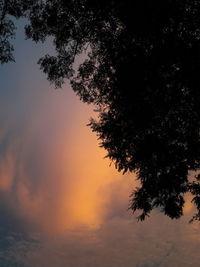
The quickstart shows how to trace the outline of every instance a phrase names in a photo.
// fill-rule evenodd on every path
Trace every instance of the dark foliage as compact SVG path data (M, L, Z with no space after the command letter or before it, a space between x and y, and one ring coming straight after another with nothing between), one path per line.
M57 86L61 86L65 79L70 79L73 88L83 101L97 105L99 109L99 121L91 121L90 126L98 135L102 145L108 152L108 157L115 162L117 170L125 172L136 172L142 186L136 189L132 195L130 207L132 211L143 210L139 217L142 221L150 213L153 208L159 208L167 215L172 218L178 218L183 214L184 198L185 193L189 192L194 195L193 201L198 209L193 219L200 219L200 192L199 175L191 182L188 175L190 171L198 172L200 165L200 1L180 0L135 0L111 1L99 0L46 0L35 3L26 14L30 22L26 29L27 36L35 41L44 41L49 36L53 36L56 52L54 56L46 55L39 60L42 69L48 75L48 79ZM87 51L87 57L76 73L73 68L75 57L83 52Z
M6 63L10 61L14 61L14 58L12 53L14 49L12 44L11 41L15 36L15 32L16 28L14 21L19 18L21 17L25 17L25 15L28 15L28 11L34 6L37 1L38 0L0 0L0 62L1 64Z

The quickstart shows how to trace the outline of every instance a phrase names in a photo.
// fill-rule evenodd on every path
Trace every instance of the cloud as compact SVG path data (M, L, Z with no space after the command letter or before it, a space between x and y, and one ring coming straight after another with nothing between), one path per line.
M17 242L13 245L9 252L28 267L37 266L41 267L48 266L52 267L55 266L74 266L78 267L91 266L113 266L118 267L123 266L127 267L132 266L198 266L200 258L199 253L200 246L199 225L194 226L188 225L185 219L177 221L173 221L159 214L154 213L150 219L143 223L138 223L128 216L116 216L106 221L97 229L91 229L84 227L66 231L65 233L51 237L45 235L33 236L36 241L29 242L25 241ZM25 258L22 248L26 248Z
M61 91L40 99L41 103L37 103L37 112L32 106L34 116L19 127L11 123L0 134L1 149L0 158L0 163L2 167L0 171L0 194L1 202L0 211L2 216L0 220L2 251L0 255L0 262L2 266L36 266L40 267L69 266L83 267L88 266L172 266L199 266L200 233L198 224L187 224L194 208L188 203L186 207L186 216L180 220L174 222L155 211L150 218L143 223L137 223L136 219L127 211L128 203L128 197L135 183L133 176L123 176L110 167L108 160L104 159L105 151L98 148L96 138L85 125L91 113L90 109L80 104L74 96L68 93L72 106L66 106L64 97L66 93ZM74 106L73 121L71 115L65 116Z
M0 154L0 196L9 200L9 204L16 213L25 226L26 229L44 231L50 233L57 232L61 232L68 228L73 228L84 224L93 228L98 228L110 211L111 198L115 198L114 191L118 191L116 198L120 199L124 198L122 206L126 209L125 202L128 203L129 188L130 182L127 181L123 186L120 181L124 178L113 168L109 168L109 161L104 158L106 152L99 148L96 137L86 125L92 112L90 107L83 105L73 93L70 88L66 88L61 91L51 91L49 90L38 93L39 89L26 92L25 87L21 101L15 104L15 112L10 112L6 109L1 121L3 131L0 134L0 141L2 148ZM23 99L25 103L30 101L30 97L32 100L29 109L23 113L18 111ZM120 205L120 201L114 200L115 205ZM116 190L112 188L117 187ZM5 124L9 121L8 125Z
M30 52L25 46L19 44L17 55L22 64L17 68L13 65L7 65L3 73L5 79L1 82L0 95L0 195L0 266L56 267L113 266L117 267L142 266L199 266L200 232L198 224L187 224L194 207L188 203L186 207L186 216L175 222L155 211L150 218L143 223L137 223L136 219L127 211L129 196L135 184L134 175L124 177L111 167L107 159L103 159L106 153L98 147L98 143L95 136L86 125L91 114L91 108L81 103L68 87L56 91L51 88L42 75L35 67L36 50ZM29 57L29 69L27 63Z

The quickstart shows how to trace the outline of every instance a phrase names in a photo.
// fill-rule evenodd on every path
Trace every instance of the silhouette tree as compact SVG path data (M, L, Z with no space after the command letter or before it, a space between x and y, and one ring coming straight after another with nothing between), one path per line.
M27 1L21 0L0 0L0 62L1 64L6 63L10 61L14 61L14 58L12 53L14 49L12 43L11 45L11 40L15 37L15 33L16 27L14 22L21 17L25 17L30 9L31 8L33 8L37 1L38 0L25 0Z
M192 219L200 220L200 177L198 173L200 163L200 2L196 0L169 0L159 1L135 0L111 1L99 0L48 0L37 2L26 14L30 24L26 26L26 36L36 41L44 42L47 37L52 36L55 47L55 55L51 56L47 54L39 60L42 69L47 75L49 80L58 87L62 85L66 79L70 79L72 87L84 102L92 103L98 107L99 113L99 120L91 120L90 125L98 135L102 146L108 151L108 157L115 163L117 170L125 172L136 172L141 186L134 191L131 197L130 209L134 212L138 210L143 210L138 218L142 220L149 215L153 208L158 208L171 218L178 218L183 214L184 196L189 191L193 196L193 201L197 208L197 212ZM73 62L76 57L85 51L87 56L76 72ZM193 170L196 174L192 181L189 175Z

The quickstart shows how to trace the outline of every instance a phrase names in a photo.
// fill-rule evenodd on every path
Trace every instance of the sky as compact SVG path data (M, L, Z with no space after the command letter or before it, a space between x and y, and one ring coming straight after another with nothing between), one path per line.
M90 118L97 116L92 107L82 103L74 93L67 81L62 89L56 89L49 83L37 64L38 59L44 54L53 52L50 41L44 44L35 44L29 40L24 40L23 27L23 22L18 22L17 40L14 40L15 50L14 54L16 62L0 66L0 214L0 266L55 267L113 266L117 267L188 266L199 266L200 258L200 227L198 223L189 224L188 222L194 211L188 195L185 210L185 216L178 220L171 220L156 210L151 215L145 222L137 222L136 215L132 215L127 209L129 204L129 197L137 183L134 174L123 175L115 170L114 165L106 157L106 151L99 147L99 142L96 136L87 125Z

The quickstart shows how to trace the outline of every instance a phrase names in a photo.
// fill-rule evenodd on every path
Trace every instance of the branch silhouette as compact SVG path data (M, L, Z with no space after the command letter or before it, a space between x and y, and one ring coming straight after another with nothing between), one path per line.
M47 37L52 36L56 51L56 55L45 55L39 61L42 70L46 73L49 80L54 83L56 87L62 86L66 79L70 79L73 90L77 93L82 101L96 105L99 112L99 120L91 120L90 125L93 131L97 133L102 146L108 151L107 156L115 163L117 170L125 172L136 172L141 186L134 191L131 197L130 209L134 212L138 210L142 211L138 218L143 221L154 208L158 208L168 216L172 218L178 218L183 215L184 197L188 191L192 194L197 211L192 220L200 220L200 188L198 171L200 166L200 2L196 0L173 0L155 1L139 0L134 1L126 0L121 1L89 0L48 0L31 2L18 14L27 17L26 36L34 41L45 41ZM88 51L86 60L80 64L77 74L73 68L74 58L86 50ZM196 173L195 177L192 181L189 175L192 171ZM4 55L1 48L0 53L1 62ZM8 10L8 15L14 15ZM22 4L26 1L18 1Z

